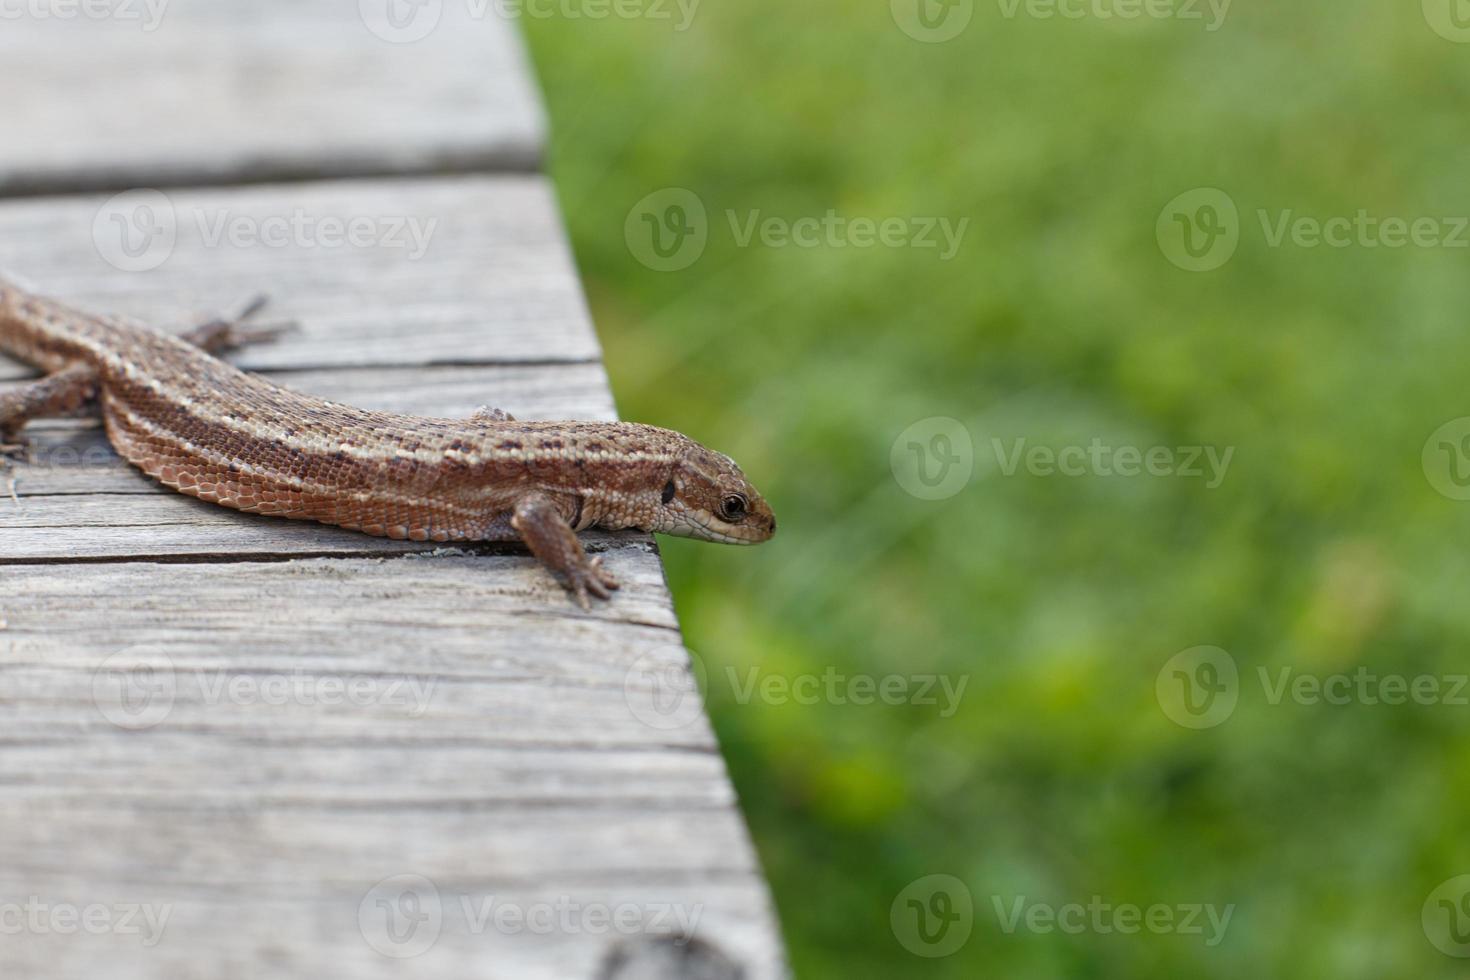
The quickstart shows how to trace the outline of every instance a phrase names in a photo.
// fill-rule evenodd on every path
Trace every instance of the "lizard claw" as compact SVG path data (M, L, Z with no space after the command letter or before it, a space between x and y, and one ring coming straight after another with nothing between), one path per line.
M30 442L21 436L0 432L0 437L5 441L0 441L0 483L6 495L19 507L20 502L17 494L13 463L17 461L30 462Z
M594 596L603 600L611 600L611 591L619 589L620 585L614 576L604 568L602 558L596 557L588 560L569 574L569 585L578 604L585 610L590 610L591 606L590 598Z
M285 321L260 325L247 329L245 325L256 318L270 303L269 295L262 293L251 298L231 319L220 321L226 325L226 342L230 348L240 348L256 344L273 342L284 335L299 330L299 324L294 321Z
M281 323L265 325L249 329L233 325L228 334L228 340L232 349L274 342L283 336L299 331L300 325L294 321L286 321Z
M484 423L512 422L517 421L514 417L502 409L485 406L481 406L469 417L469 421Z
M15 461L30 462L30 441L24 437L5 433L0 430L0 465L8 461Z

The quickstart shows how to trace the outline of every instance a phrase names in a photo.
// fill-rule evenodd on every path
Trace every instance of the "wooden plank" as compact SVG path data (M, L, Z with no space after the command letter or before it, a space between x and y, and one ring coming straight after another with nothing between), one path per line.
M136 906L138 932L68 933L46 926L7 936L0 953L5 975L58 977L273 976L589 978L611 976L614 960L674 959L674 976L781 977L783 968L765 893L710 730L694 702L670 709L664 677L687 663L655 555L633 546L609 556L633 596L603 617L583 616L526 580L531 569L517 560L460 558L175 565L30 566L7 569L0 666L0 906L104 907L110 924ZM380 899L399 909L405 874L443 913L391 938ZM649 938L692 927L695 945L669 948Z
M0 111L0 193L172 186L230 181L501 169L532 170L540 163L545 140L543 112L515 28L496 3L323 0L89 0L85 3L13 4L0 31L0 61L5 67L6 93Z
M245 350L235 362L250 370L534 362L593 362L601 359L549 183L539 176L503 176L391 181L358 181L169 192L163 199L129 198L121 205L99 196L11 201L0 207L0 272L86 308L133 316L175 333L263 291L273 296L270 317L294 320L301 329L277 343ZM29 376L27 369L0 361L0 379ZM366 231L356 246L341 232L355 222ZM125 232L142 250L136 257L119 249ZM139 223L160 233L144 239ZM134 258L158 265L141 269Z

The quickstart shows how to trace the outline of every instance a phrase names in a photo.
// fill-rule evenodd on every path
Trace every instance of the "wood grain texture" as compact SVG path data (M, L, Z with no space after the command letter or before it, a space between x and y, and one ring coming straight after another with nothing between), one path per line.
M350 181L170 192L161 199L145 198L135 206L95 196L15 200L0 206L0 274L84 308L131 316L173 333L237 307L263 291L274 300L266 317L295 321L301 328L278 343L251 348L233 359L250 370L534 362L595 362L601 357L548 181L535 175L391 181ZM120 268L122 235L133 236L153 269ZM346 241L344 229L357 221L368 231L359 246ZM429 231L420 254L407 227L410 221ZM146 219L161 232L144 243L134 223ZM29 372L0 360L0 378L28 377Z
M664 678L688 663L654 553L629 545L609 554L630 598L596 617L577 613L541 584L529 562L510 558L418 558L181 565L30 566L7 569L0 662L0 905L142 907L167 918L155 945L146 933L64 934L48 926L5 937L0 962L7 976L154 978L255 976L595 978L618 949L693 923L693 935L755 979L782 975L764 890L709 727L698 710L670 710ZM443 913L413 935L434 941L409 960L389 940L376 897L399 898L403 874L428 884Z
M93 422L75 419L33 426L37 464L17 467L19 503L0 496L0 914L41 915L40 923L0 937L0 975L56 978L455 977L610 980L627 977L778 978L786 972L770 900L713 735L690 685L690 664L652 540L636 533L586 536L625 586L612 602L585 614L531 557L514 546L459 551L238 514L162 490L117 460ZM300 330L233 359L304 391L368 407L459 418L485 403L527 418L615 418L615 410L547 183L529 176L227 188L169 194L182 215L221 209L258 220L302 210L313 215L411 214L441 219L423 259L380 248L208 244L188 217L166 261L137 273L109 265L91 236L102 198L37 198L0 204L0 266L54 294L177 330L265 289ZM0 361L0 391L32 373ZM99 917L100 931L69 925L69 915Z
M5 66L5 99L0 104L0 155L0 193L164 186L325 176L427 173L476 169L534 170L542 157L546 125L514 23L497 13L501 4L432 0L90 0L85 4L12 4L0 30L0 63Z

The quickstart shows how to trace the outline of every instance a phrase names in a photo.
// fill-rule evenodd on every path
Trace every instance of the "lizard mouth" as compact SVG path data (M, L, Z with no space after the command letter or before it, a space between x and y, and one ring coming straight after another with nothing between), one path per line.
M763 543L771 538L775 531L775 517L770 516L764 526L758 525L734 525L725 523L704 515L687 513L681 514L682 520L663 532L672 536L692 538L717 543L741 546L749 546Z

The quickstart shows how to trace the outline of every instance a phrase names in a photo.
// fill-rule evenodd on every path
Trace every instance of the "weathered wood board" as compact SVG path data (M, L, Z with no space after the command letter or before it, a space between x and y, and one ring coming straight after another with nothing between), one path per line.
M274 299L267 318L296 321L302 328L276 343L247 349L233 360L249 370L564 361L595 362L601 358L547 179L513 175L371 182L343 181L147 193L115 200L104 195L18 200L0 207L0 274L19 277L38 290L84 307L133 316L175 333L265 291ZM30 374L0 362L0 379Z
M0 938L0 975L58 977L485 977L489 978L782 977L785 967L770 902L712 733L690 686L689 664L653 541L639 534L589 537L625 586L611 603L583 613L530 557L514 546L457 551L236 514L162 490L115 458L94 423L77 419L34 427L36 464L16 468L18 502L0 496L0 902L41 923ZM162 261L137 269L93 234L108 197L32 198L0 204L0 269L82 305L127 313L174 331L265 289L298 331L233 359L294 387L368 407L458 417L487 402L524 417L616 417L596 345L546 182L530 175L250 186L168 193L177 229ZM410 216L439 222L419 255L371 241L334 247L291 231L278 245L243 235L211 241L207 230L222 211L256 228L300 212L318 221ZM0 390L32 374L0 360Z
M150 978L166 976L388 976L595 977L620 945L694 923L693 934L754 977L779 975L764 891L711 734L698 711L665 709L664 672L683 672L686 659L655 555L631 545L610 556L632 598L593 618L572 612L516 558L15 566L6 568L5 624L0 644L0 905L102 908L117 919L134 907L162 922L161 938L117 928L82 936L52 925L5 936L0 963L7 976ZM388 931L405 883L441 906L435 918ZM481 918L487 909L509 909L511 918Z
M245 180L438 172L470 169L533 170L546 143L543 114L515 27L502 3L459 0L46 0L9 5L0 26L0 61L5 96L0 106L0 193L170 186Z

